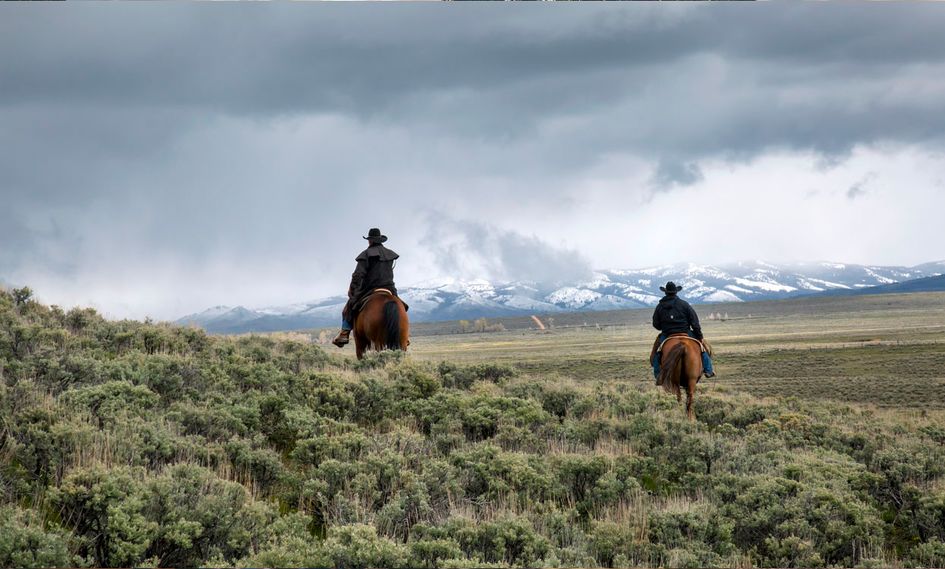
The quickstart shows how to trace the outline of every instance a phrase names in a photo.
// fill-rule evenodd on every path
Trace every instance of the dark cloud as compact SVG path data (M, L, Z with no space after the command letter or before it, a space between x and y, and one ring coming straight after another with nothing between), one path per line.
M163 284L149 293L185 302L197 282L207 295L225 292L238 302L278 303L286 289L307 291L303 298L342 291L359 238L373 224L388 228L402 248L426 249L426 211L443 211L476 259L467 262L497 278L532 279L589 270L588 260L556 243L571 242L589 227L565 230L561 219L644 205L653 190L704 184L711 164L746 164L778 151L809 154L824 171L839 169L857 148L874 145L942 149L945 116L945 11L925 4L602 5L508 6L417 4L96 4L38 5L0 4L0 239L0 276L18 280L79 278L90 292ZM605 235L627 234L622 227L611 227Z
M620 112L618 141L638 152L650 149L658 156L685 138L700 152L749 152L760 145L789 145L839 152L866 137L937 137L941 124L920 126L901 120L929 110L922 100L888 100L878 69L895 79L936 81L922 65L942 65L945 46L938 33L945 25L945 14L933 6L777 6L748 10L741 7L670 9L629 6L541 12L519 6L498 12L474 6L445 10L423 6L165 6L135 5L110 8L79 6L56 10L7 9L0 51L19 55L0 62L1 100L9 105L40 104L148 109L189 108L241 115L275 116L300 113L345 113L363 120L409 121L490 138L532 135L546 120L602 110ZM688 122L692 108L710 116L714 107L723 111L724 125L703 117ZM878 104L887 112L866 113L864 106ZM851 80L867 89L850 93ZM668 125L665 141L656 131ZM763 112L775 104L779 113Z
M703 180L704 176L700 167L694 163L686 163L663 158L660 162L653 176L652 183L657 190L664 189L668 189L677 186L690 186Z

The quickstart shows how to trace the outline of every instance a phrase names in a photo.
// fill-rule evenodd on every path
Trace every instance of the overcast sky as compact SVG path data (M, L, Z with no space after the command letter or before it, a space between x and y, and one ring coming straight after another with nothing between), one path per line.
M630 268L672 262L722 263L744 259L815 260L908 265L945 258L945 7L935 4L820 3L728 5L422 4L1 4L0 9L0 282L31 285L46 303L94 305L109 316L173 318L217 304L259 307L343 294L368 228L379 226L402 257L396 275L400 286L440 277L544 280L578 278L594 268Z

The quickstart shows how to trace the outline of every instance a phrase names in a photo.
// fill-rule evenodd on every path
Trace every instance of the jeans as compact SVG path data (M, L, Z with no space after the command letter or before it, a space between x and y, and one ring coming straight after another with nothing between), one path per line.
M714 373L711 359L706 351L701 352L704 373L710 374ZM659 351L652 362L654 373L654 377L658 379L660 368L660 355ZM665 335L661 333L659 336L659 340L661 343L665 339ZM690 337L694 336L690 333L688 333Z
M342 318L342 330L347 331L351 331L353 328L352 324L349 322L344 318Z

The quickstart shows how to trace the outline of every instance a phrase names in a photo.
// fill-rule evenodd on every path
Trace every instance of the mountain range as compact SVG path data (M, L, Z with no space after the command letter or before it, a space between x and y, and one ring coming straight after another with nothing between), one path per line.
M430 281L400 289L400 295L410 306L411 320L420 322L554 313L638 308L655 305L661 297L659 286L671 279L684 288L682 295L695 304L781 299L805 295L868 292L895 292L882 287L945 274L945 261L924 264L911 267L862 265L822 262L777 264L760 261L746 261L718 266L684 263L639 269L598 271L582 282L548 284L524 281L499 283L481 279L468 281L449 279ZM242 333L307 329L338 325L345 297L338 296L306 302L255 309L242 307L218 306L179 319L177 323L198 326L214 333ZM918 288L945 290L945 279L933 279Z

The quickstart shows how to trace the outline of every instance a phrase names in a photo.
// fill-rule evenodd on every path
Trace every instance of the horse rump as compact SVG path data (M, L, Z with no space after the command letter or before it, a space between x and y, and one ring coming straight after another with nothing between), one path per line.
M680 395L680 378L682 377L686 351L685 345L681 343L673 347L667 355L665 361L660 370L659 383L665 390L674 394Z
M400 314L398 302L394 300L389 300L383 307L384 322L386 341L385 348L393 350L404 349L401 345L401 331Z

